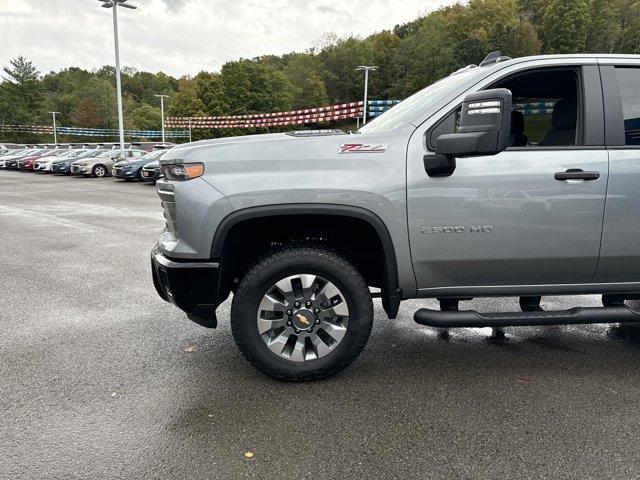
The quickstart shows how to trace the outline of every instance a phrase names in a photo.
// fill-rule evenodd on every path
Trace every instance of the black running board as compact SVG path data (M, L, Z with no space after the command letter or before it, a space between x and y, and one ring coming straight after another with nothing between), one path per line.
M414 315L414 320L420 324L433 327L448 328L473 327L497 327L522 326L609 323L640 322L640 311L622 305L613 307L583 307L560 311L507 312L493 313L480 313L472 310L464 311L442 311L426 309L419 309Z

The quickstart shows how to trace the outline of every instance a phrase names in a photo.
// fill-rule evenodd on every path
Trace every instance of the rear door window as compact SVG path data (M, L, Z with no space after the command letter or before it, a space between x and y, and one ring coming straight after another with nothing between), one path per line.
M625 145L635 145L640 146L640 69L636 68L616 68L616 71L621 94L624 119L625 141Z

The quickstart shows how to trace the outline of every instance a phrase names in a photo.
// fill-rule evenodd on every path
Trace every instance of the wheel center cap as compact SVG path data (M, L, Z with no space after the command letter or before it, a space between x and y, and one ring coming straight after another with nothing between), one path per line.
M306 330L313 326L315 321L315 317L311 311L305 309L301 309L294 312L291 318L293 325L300 330Z

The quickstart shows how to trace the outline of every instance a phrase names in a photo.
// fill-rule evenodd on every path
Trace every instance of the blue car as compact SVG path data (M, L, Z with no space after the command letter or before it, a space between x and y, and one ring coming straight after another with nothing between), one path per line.
M129 181L134 180L143 180L142 168L146 165L159 159L168 149L166 148L157 148L157 149L141 157L123 161L117 163L113 166L112 173L115 178L122 179Z

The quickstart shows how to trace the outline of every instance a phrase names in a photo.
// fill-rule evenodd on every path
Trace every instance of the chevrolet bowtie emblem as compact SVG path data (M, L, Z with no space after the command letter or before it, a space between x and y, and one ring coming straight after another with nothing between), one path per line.
M298 317L299 321L305 325L310 325L310 323L308 319L303 315L301 314L297 314L297 319Z

